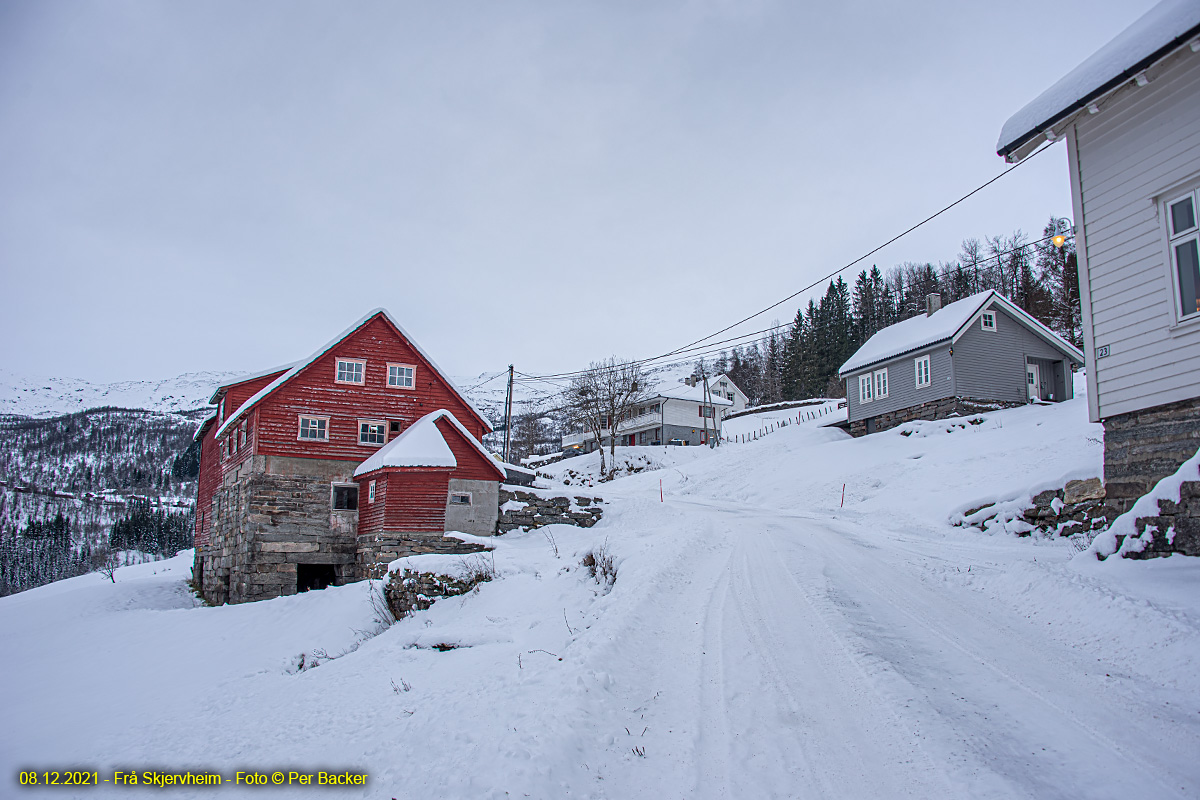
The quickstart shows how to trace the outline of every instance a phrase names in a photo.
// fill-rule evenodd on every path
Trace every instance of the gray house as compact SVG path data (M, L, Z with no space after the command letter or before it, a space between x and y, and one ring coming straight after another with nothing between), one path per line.
M940 307L940 295L929 295L926 314L902 321L874 334L838 371L847 384L848 418L853 436L884 430L914 419L932 420L1036 401L1061 401L1073 398L1072 372L1083 364L1083 353L995 291L986 291Z
M1170 0L1159 4L1011 118L1001 132L997 152L1012 163L1027 157L1048 141L1066 139L1077 244L1090 418L1105 425L1105 486L1109 501L1123 512L1158 480L1172 473L1200 447L1200 265L1197 222L1200 218L1200 1Z

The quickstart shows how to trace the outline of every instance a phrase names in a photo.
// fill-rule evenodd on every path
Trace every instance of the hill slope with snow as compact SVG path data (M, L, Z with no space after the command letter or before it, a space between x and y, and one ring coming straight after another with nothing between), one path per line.
M109 779L115 769L277 770L346 770L369 775L362 797L492 798L513 797L674 798L795 797L1179 798L1200 796L1200 673L1200 569L1191 558L1095 562L1061 540L1019 538L950 525L954 512L979 499L1020 496L1065 479L1100 472L1101 447L1082 398L1064 404L987 413L979 424L913 423L859 440L809 421L780 427L756 441L717 448L620 448L618 456L643 470L611 482L596 483L597 454L566 460L543 470L565 492L604 496L606 516L591 530L560 526L498 537L492 557L498 578L463 597L440 601L366 640L374 617L365 583L239 606L201 607L186 589L189 556L119 570L114 584L94 574L0 599L0 638L9 646L0 698L8 721L0 735L0 771L82 764ZM612 552L619 573L611 589L594 581L578 561L600 545ZM256 798L264 790L226 785L222 796ZM212 789L176 789L172 797L210 797ZM77 796L126 794L104 783Z

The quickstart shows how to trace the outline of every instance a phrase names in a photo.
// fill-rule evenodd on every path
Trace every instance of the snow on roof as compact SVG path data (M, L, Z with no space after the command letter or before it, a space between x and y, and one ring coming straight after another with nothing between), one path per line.
M936 343L956 340L979 312L991 305L997 305L1038 335L1080 364L1084 363L1083 353L1005 297L992 289L951 303L929 316L923 314L903 321L876 332L839 370L839 378L872 365Z
M463 437L496 471L504 479L508 478L503 468L482 445L457 419L450 410L440 409L420 418L394 439L362 463L354 472L354 478L382 468L393 467L457 467L457 460L436 423L441 419L448 421L461 433Z
M383 315L400 333L409 345L413 347L490 431L492 426L472 402L426 352L384 308L378 308L371 311L351 326L316 351L306 359L297 362L286 372L254 395L229 416L217 431L215 436L220 437L231 425L264 398L269 395L304 369L322 357L337 345L378 315Z
M202 420L192 438L192 441L196 441L202 438L205 432L208 428L217 419L217 411L214 411Z
M673 383L667 382L651 388L647 397L662 397L668 399L676 399L692 401L700 403L705 402L703 386L699 384L692 386L682 383ZM715 405L732 405L732 401L722 397L711 391L713 381L710 381L710 390L711 398L708 404Z
M1070 114L1117 87L1173 50L1200 35L1200 4L1193 0L1163 0L1108 43L1010 118L1002 128L997 145L998 155L1006 156Z
M222 390L246 382L289 370L301 362L292 362L287 364L264 370L239 376L233 379L219 385L215 388L209 401L210 405L217 403Z

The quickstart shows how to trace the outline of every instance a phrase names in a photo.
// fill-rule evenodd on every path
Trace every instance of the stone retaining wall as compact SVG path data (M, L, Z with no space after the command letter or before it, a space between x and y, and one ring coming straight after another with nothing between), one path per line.
M462 595L471 591L480 583L491 580L491 576L481 571L464 578L459 578L433 573L425 573L406 569L401 572L392 572L384 589L384 594L390 609L397 619L407 616L415 611L428 609L437 598Z
M524 504L523 508L510 511L501 511L497 524L497 533L504 533L518 528L529 530L551 524L567 524L585 528L593 526L602 517L603 511L597 506L604 502L602 498L581 496L573 498L582 511L571 511L571 498L565 497L544 498L528 492L501 487L499 500L501 509L512 500Z
M359 537L358 548L359 575L369 578L378 578L386 575L388 564L397 559L409 556L433 553L453 555L466 555L486 551L482 545L446 536L441 532L403 532L383 531L376 534Z
M1170 500L1158 500L1159 516L1141 517L1135 520L1136 534L1147 543L1142 550L1129 549L1123 554L1125 558L1144 559L1179 554L1191 556L1200 556L1200 481L1183 481L1180 487L1180 499L1178 503ZM1118 540L1118 546L1124 542Z

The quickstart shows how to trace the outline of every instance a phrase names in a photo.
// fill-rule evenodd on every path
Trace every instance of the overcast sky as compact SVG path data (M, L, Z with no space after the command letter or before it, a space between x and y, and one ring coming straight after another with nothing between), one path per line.
M1003 170L995 143L1004 120L1151 7L1151 0L1015 0L1011 2L480 2L476 3L68 2L0 1L0 362L16 374L110 380L165 377L196 370L252 370L302 357L377 305L387 307L450 373L466 376L514 364L528 374L573 369L610 354L643 358L697 339L781 298L853 259ZM953 211L870 259L879 265L952 259L963 237L1040 231L1050 215L1071 215L1065 148L1061 143ZM795 301L746 329L795 316Z

